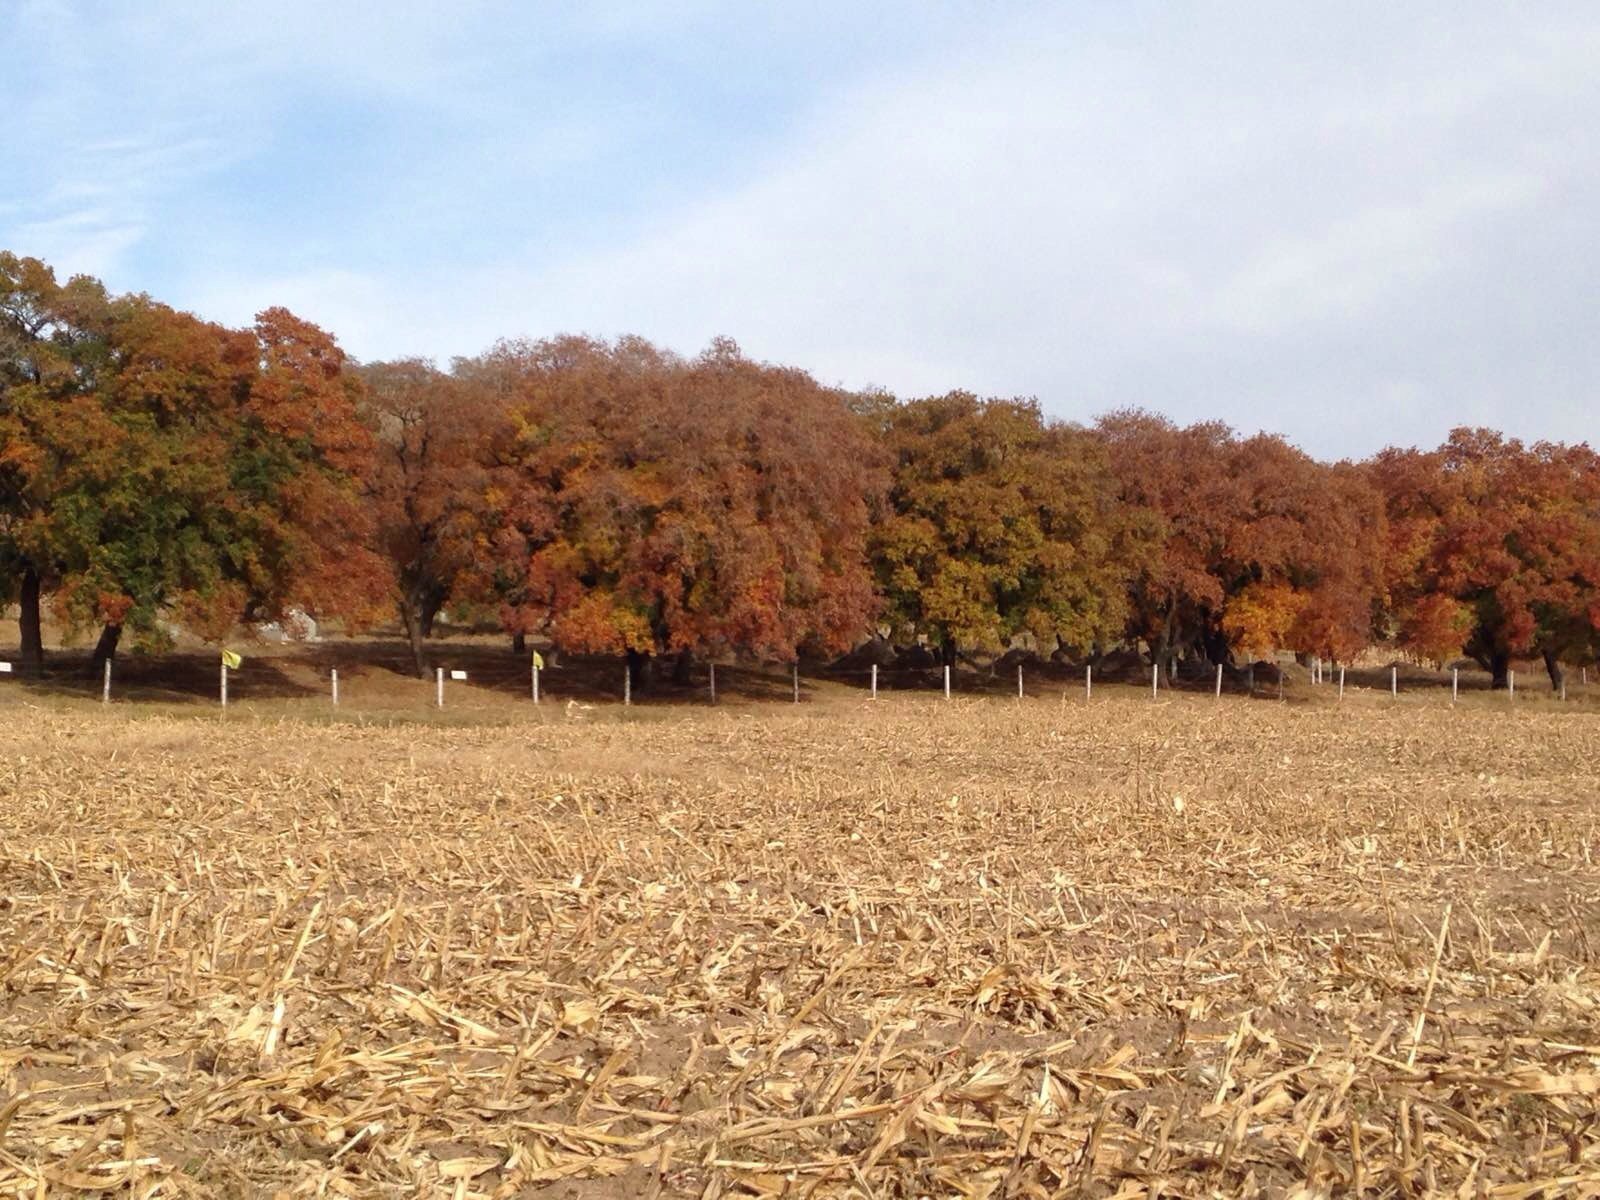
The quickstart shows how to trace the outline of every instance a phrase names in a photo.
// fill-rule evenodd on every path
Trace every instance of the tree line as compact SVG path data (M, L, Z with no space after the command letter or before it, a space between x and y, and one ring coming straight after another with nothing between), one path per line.
M1459 429L1437 450L1388 449L1363 462L1322 463L1273 434L1242 436L1218 422L1182 427L1141 410L1114 412L1087 426L1048 419L1035 400L952 394L911 400L826 387L801 370L750 361L727 339L688 359L636 338L511 340L442 369L422 359L357 364L328 333L278 307L235 330L81 276L63 282L41 261L0 252L0 601L19 606L24 670L43 669L42 611L96 642L95 667L124 642L160 647L178 627L218 641L239 622L283 621L298 610L359 628L398 619L420 673L433 623L447 607L491 618L521 645L534 636L568 652L625 655L636 669L730 655L781 660L838 654L872 636L927 646L946 661L1019 643L1078 660L1133 646L1168 673L1284 651L1339 662L1379 643L1428 661L1471 656L1503 687L1513 657L1542 656L1552 678L1600 650L1600 461L1587 445L1525 444L1485 429Z

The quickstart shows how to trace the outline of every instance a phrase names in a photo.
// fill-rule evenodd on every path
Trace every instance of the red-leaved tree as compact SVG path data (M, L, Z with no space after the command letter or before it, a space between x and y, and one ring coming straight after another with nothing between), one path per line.
M1421 655L1441 659L1463 651L1492 673L1493 687L1506 687L1513 656L1541 654L1555 688L1561 686L1561 661L1592 660L1600 637L1600 458L1587 447L1543 442L1529 446L1486 429L1457 429L1437 451L1389 450L1377 456L1368 467L1387 504L1389 531L1386 571L1390 610L1402 641Z
M608 344L576 337L505 345L462 369L468 385L504 396L509 415L489 445L489 512L481 573L485 585L501 596L509 629L547 632L557 646L574 652L625 653L636 670L655 657L673 655L685 671L692 656L731 653L790 660L807 647L830 653L853 643L864 632L876 605L864 553L869 498L879 485L868 432L844 394L822 387L803 372L753 363L722 339L697 359L683 361L634 338Z

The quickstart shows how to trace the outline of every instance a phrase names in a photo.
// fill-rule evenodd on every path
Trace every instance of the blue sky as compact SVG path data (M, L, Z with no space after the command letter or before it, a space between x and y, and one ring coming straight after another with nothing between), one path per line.
M1321 455L1364 454L1388 442L1436 443L1454 423L1486 423L1529 438L1595 439L1600 398L1600 5L1586 3L1349 3L777 4L217 3L1 0L0 244L235 324L278 302L331 329L359 358L476 353L501 336L638 332L687 353L726 333L757 357L800 364L827 381L918 395L953 388L1038 396L1052 414L1079 420L1124 404L1281 432Z

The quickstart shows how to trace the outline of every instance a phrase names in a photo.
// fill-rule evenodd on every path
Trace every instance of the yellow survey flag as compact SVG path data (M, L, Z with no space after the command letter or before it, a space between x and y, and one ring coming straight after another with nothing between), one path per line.
M242 665L242 657L235 652L224 648L221 652L221 659L222 665L232 670L240 669Z
M539 669L544 669L545 664L541 654L535 651L532 656L532 667Z

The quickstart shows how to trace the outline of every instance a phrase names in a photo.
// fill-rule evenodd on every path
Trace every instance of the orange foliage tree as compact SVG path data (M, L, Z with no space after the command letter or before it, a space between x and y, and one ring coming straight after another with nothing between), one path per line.
M116 301L110 333L111 363L95 390L97 424L107 432L61 479L60 509L81 526L76 552L64 555L56 607L70 623L104 622L95 661L114 652L124 628L159 642L167 616L196 633L219 641L236 621L281 621L291 610L361 617L369 612L383 577L382 564L367 546L368 512L359 482L370 469L370 440L357 419L355 382L340 350L329 335L280 308L265 311L251 330L228 330L138 296Z
M59 288L43 263L0 256L0 324L6 328L0 360L0 555L21 578L27 643L36 641L40 585L55 587L54 608L71 625L104 624L95 661L113 653L125 628L159 642L168 616L205 635L216 636L239 619L270 621L297 607L316 613L354 611L368 598L382 566L364 545L367 510L357 483L369 464L370 442L356 418L353 385L342 353L328 335L282 310L265 311L250 331L227 330L137 295L113 299L93 280L79 279Z
M609 344L574 337L536 343L508 343L461 369L469 386L504 396L508 414L489 444L488 520L481 542L480 586L500 597L508 629L547 632L557 646L574 652L625 653L636 672L655 657L673 655L685 672L692 656L735 652L789 660L806 648L832 653L860 637L876 604L864 557L869 498L878 486L868 432L846 395L820 386L803 372L751 363L723 339L694 360L683 361L636 338Z
M1541 654L1555 688L1560 686L1562 660L1592 660L1600 638L1600 458L1588 447L1541 442L1530 446L1488 430L1462 428L1436 451L1389 450L1375 457L1369 468L1387 503L1390 532L1386 568L1391 613L1402 641L1424 655L1441 659L1463 651L1492 674L1494 687L1506 687L1513 656Z
M1153 660L1170 669L1178 656L1225 664L1237 653L1255 654L1286 649L1331 659L1351 656L1370 641L1373 613L1381 586L1383 515L1381 500L1359 468L1319 463L1279 438L1264 434L1242 440L1223 424L1209 423L1182 428L1161 417L1130 410L1104 417L1095 428L1108 446L1123 503L1150 516L1159 529L1159 549L1131 582L1128 637L1146 642Z
M108 360L109 299L99 282L81 275L61 285L48 264L0 251L0 599L19 603L23 672L36 675L44 668L41 611L43 593L60 582L59 561L79 545L85 533L82 522L61 507L62 475L107 436L94 391Z
M361 407L378 443L370 493L378 547L387 560L393 586L393 601L419 677L425 672L424 639L431 634L434 618L444 604L474 573L489 478L484 457L496 411L489 388L472 386L424 361L414 359L368 365L361 371L366 387Z

